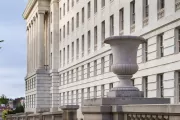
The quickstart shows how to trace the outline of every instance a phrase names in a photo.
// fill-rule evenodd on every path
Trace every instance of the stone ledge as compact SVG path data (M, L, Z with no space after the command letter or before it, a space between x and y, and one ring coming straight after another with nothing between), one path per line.
M93 99L85 100L84 102L84 106L94 106L109 105L121 105L136 104L168 104L170 103L170 99L168 98L135 98L127 97L124 97L120 98L103 98Z
M112 106L84 106L86 107L82 107L82 109L81 109L83 113L108 113L112 112Z
M143 104L145 105L129 105L117 106L113 106L112 111L113 112L118 112L133 113L154 113L158 114L156 113L172 114L176 114L178 113L179 115L180 111L180 105L176 105L166 104L165 105L161 104L155 105L156 104L152 105L154 104L149 105Z
M79 109L79 105L66 105L59 107L63 110L75 110Z

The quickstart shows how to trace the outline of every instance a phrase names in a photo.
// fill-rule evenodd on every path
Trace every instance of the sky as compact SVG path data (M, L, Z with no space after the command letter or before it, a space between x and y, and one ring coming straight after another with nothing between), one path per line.
M10 98L24 97L25 95L25 84L24 79L26 75L26 25L25 21L22 16L22 14L24 10L27 3L27 0L0 0L0 40L4 40L4 43L0 43L1 48L0 51L0 95L3 94Z

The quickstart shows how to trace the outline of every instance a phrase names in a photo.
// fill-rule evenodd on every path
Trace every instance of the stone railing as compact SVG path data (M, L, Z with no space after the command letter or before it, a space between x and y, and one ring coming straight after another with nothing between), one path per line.
M131 105L113 106L91 106L83 107L83 109L82 109L85 119L86 120L106 120L106 118L110 118L107 120L180 120L180 105L172 105L166 104L162 105L159 104L155 105Z
M180 105L129 105L125 106L122 106L116 107L116 110L120 110L117 112L123 112L124 120L180 120Z
M31 114L24 113L16 114L9 115L7 116L7 120L62 120L62 112L56 112L52 113L48 112L47 113L43 113Z

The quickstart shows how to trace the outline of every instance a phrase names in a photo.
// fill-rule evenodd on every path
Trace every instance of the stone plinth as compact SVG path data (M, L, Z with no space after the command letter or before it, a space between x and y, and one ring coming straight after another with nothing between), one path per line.
M77 120L77 109L79 109L79 106L77 105L63 105L65 106L61 106L61 108L63 111L63 120Z

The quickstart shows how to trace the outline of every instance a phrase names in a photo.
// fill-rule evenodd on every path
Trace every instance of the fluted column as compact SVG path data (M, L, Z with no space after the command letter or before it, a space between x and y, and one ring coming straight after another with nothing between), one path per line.
M27 75L29 72L29 28L28 26L26 31L27 39Z
M34 17L34 71L36 68L36 43L37 45L36 34L37 34L36 31L36 17Z
M36 70L38 67L38 15L36 13Z
M34 18L32 21L32 73L34 70Z
M38 68L40 69L44 69L44 65L45 59L44 60L45 55L44 50L45 52L44 43L44 17L45 11L38 11Z
M32 43L31 45L32 39L32 24L30 22L30 33L29 46L30 47L29 50L29 70L30 74L32 70L32 51L31 53L32 47Z
M35 18L34 16L33 21L33 72L35 69L35 41L36 43L35 38L35 33L36 35L35 28L35 21L36 23Z

